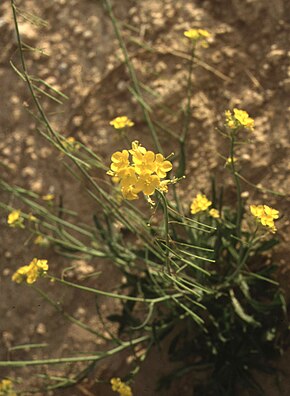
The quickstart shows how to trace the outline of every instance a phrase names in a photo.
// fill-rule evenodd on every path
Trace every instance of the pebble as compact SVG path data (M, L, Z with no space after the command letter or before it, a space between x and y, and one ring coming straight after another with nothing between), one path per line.
M7 348L10 348L12 345L13 340L14 342L14 337L12 333L7 331L3 331L2 336L4 344Z
M47 331L46 328L45 324L41 323L39 323L36 328L36 333L40 335L42 335L46 334Z
M6 251L4 255L6 259L11 259L12 257L12 253L10 251Z
M120 80L117 84L117 89L122 92L126 91L127 90L127 86L128 86L127 82L123 80Z
M93 32L91 30L87 30L83 32L83 36L85 39L89 39L93 37Z
M282 58L286 56L286 51L285 51L281 49L272 49L267 55L267 59L274 65L278 65L281 61Z
M77 115L73 117L72 122L74 126L79 127L82 125L83 121L83 116L79 115Z

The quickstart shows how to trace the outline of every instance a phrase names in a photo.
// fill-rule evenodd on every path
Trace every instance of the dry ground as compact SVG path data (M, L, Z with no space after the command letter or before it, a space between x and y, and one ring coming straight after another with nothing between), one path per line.
M226 143L214 128L222 124L223 110L237 106L246 109L256 121L256 128L251 143L241 149L238 154L243 175L253 183L278 192L281 196L265 193L244 184L250 202L265 202L279 209L284 215L278 225L282 243L274 254L283 274L282 283L289 288L287 241L289 176L290 74L290 3L286 0L244 0L187 1L183 0L119 0L113 2L115 14L121 20L124 36L139 79L156 93L155 97L144 90L144 95L153 110L152 115L154 122L161 122L178 134L182 124L181 106L185 103L186 90L187 42L183 35L184 30L193 27L205 28L215 34L208 49L199 50L194 76L192 100L192 116L187 154L189 159L188 177L180 186L184 193L185 202L202 189L209 192L209 177L215 174L220 184L224 183L224 161L218 154L227 155ZM17 5L21 10L37 15L48 23L44 26L37 26L20 17L20 29L24 43L44 50L44 53L27 51L29 74L41 77L70 97L62 106L44 98L44 105L54 127L67 136L73 136L88 145L108 163L111 152L123 146L107 123L115 116L127 113L136 123L131 131L132 139L138 139L147 146L153 146L139 104L128 90L130 82L109 18L100 1L86 0L56 0L45 2L33 0L18 0ZM91 222L94 209L90 200L84 196L82 185L66 174L62 166L61 157L37 134L34 121L27 111L32 108L32 101L26 88L9 64L10 59L17 65L19 61L9 0L3 0L0 12L0 38L1 42L0 65L1 90L0 105L0 159L2 179L43 194L54 192L57 196L62 195L66 206L80 211L83 221ZM55 273L71 264L53 252L34 247L26 234L6 227L6 214L1 210L0 280L1 284L0 331L1 358L6 360L8 347L21 344L47 342L48 348L12 354L14 358L58 357L96 350L96 339L67 322L30 289L13 285L9 278L14 270L34 256L47 256ZM94 302L73 290L54 290L56 297L69 312L95 326L99 326L94 311ZM156 394L154 386L159 374L166 372L165 357L155 351L136 378L135 394L139 396L151 396ZM103 271L98 283L105 288L113 287L115 275L111 266L95 259L88 263L76 263L76 277L89 266ZM76 389L57 393L71 395L113 395L107 385L93 384L94 377ZM112 359L97 369L96 377L104 379L123 374L123 358ZM46 368L27 370L3 370L0 375L24 375L28 385L32 374L44 373ZM166 395L191 395L190 380L186 379ZM176 147L176 141L160 129L161 141L169 152ZM271 382L266 388L266 396L278 395ZM289 376L282 382L283 394L289 394ZM289 373L287 354L281 365ZM228 199L232 198L232 186L229 182ZM114 308L102 305L104 312ZM1 199L7 201L7 196L1 193ZM45 286L50 291L55 285ZM152 363L155 368L152 376Z

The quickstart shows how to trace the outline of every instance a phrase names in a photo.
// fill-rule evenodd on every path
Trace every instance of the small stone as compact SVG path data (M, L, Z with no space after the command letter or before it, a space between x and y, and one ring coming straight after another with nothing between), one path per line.
M77 319L83 319L85 317L86 313L86 311L83 307L79 307L76 312L75 315Z
M14 95L13 94L10 100L11 104L15 104L13 105L18 104L19 104L20 100L18 96Z
M250 161L251 160L251 156L247 153L243 153L245 154L242 154L241 158L246 161Z
M83 116L79 115L77 115L73 117L72 122L74 126L79 127L82 125L83 120Z
M89 30L85 30L87 31L84 31L83 36L85 39L89 39L92 38L93 34L93 32Z
M79 35L83 32L83 28L81 26L77 25L74 29L74 33L75 35Z
M249 196L249 191L244 191L241 193L241 197L244 198L248 198Z
M117 84L117 89L122 92L126 91L127 90L127 86L128 86L127 82L123 80L120 80Z
M6 259L11 259L12 255L10 251L6 251L4 255Z
M11 272L10 268L5 268L3 271L3 276L9 276Z
M65 62L61 62L59 65L59 70L62 72L66 71L68 68L68 64Z
M281 49L275 49L277 48L273 49L267 54L267 57L272 64L276 65L282 60L280 59L286 56L286 51Z
M45 324L41 323L39 323L36 328L36 333L40 335L42 335L46 334L46 328Z
M14 339L14 337L12 333L7 331L3 331L2 336L4 344L7 347L5 348L10 348L12 345L12 343Z

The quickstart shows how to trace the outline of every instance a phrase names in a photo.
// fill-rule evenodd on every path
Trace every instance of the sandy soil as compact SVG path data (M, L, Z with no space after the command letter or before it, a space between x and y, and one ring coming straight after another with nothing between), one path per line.
M209 177L215 174L219 183L224 184L224 161L219 154L227 156L225 142L216 131L216 126L222 126L223 110L237 106L246 109L256 122L256 128L251 143L242 147L238 153L242 173L251 183L279 192L280 196L262 192L247 185L243 186L250 202L263 202L279 209L284 215L278 225L282 243L273 254L281 268L282 282L289 289L287 230L289 226L289 176L290 74L290 3L286 0L263 0L249 1L229 0L203 1L167 0L145 1L121 0L113 2L115 15L121 20L125 40L139 79L157 95L144 91L144 96L153 110L152 117L160 131L161 141L168 151L176 149L176 140L169 137L157 123L162 123L178 134L182 125L182 107L186 101L187 49L188 43L183 36L183 30L193 27L206 28L214 34L209 47L199 51L193 78L192 113L187 151L189 162L186 179L180 186L184 193L185 202L202 189L209 191ZM44 107L54 127L67 136L73 136L93 149L108 163L111 152L123 146L108 122L117 115L126 114L136 122L131 136L152 148L152 142L138 102L128 90L130 82L110 20L101 3L89 0L57 0L46 2L31 0L18 0L17 5L21 10L37 15L45 21L46 25L32 24L23 17L19 17L21 37L26 45L43 49L44 55L37 51L27 51L27 65L31 75L40 77L70 97L61 106L43 97ZM26 87L10 66L10 60L19 65L17 47L9 0L3 0L0 12L0 34L2 45L0 60L1 93L0 102L0 154L1 176L5 180L43 194L50 192L62 197L67 208L80 209L83 221L92 223L93 204L83 193L82 185L67 174L62 165L62 158L36 132L35 122L27 110L33 110L32 102ZM6 225L6 216L1 209L0 258L1 291L0 322L0 358L26 359L65 356L93 351L102 347L94 337L67 322L32 290L14 285L9 279L15 269L35 256L46 256L56 274L72 263L50 251L33 245L27 233L9 229ZM44 288L55 297L67 311L99 328L93 300L72 290L56 288L43 282ZM108 380L111 376L124 374L122 357L102 363L88 380L76 388L51 394L76 395L113 395L107 384L95 383L95 379ZM159 374L166 372L166 356L155 351L136 378L135 394L139 396L151 396L156 394L154 387ZM91 267L102 272L95 284L109 289L113 286L116 275L111 265L94 259L89 262L75 263L74 279L83 271L89 271ZM21 370L3 370L0 375L26 376L27 384L36 380L35 374L46 373L47 367ZM23 343L49 343L48 348L8 353L9 347ZM165 395L191 395L190 385L191 379L187 378ZM289 376L282 382L283 394L289 394ZM270 380L266 395L273 396L277 394ZM287 355L280 365L289 374ZM115 309L100 302L104 313ZM8 203L10 198L0 191L0 199ZM233 186L229 182L228 199L232 199ZM152 376L152 364L156 367Z

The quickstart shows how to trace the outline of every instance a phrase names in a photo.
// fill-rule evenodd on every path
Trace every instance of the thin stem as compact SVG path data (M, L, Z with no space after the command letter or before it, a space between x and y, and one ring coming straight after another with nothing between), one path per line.
M252 234L247 246L247 249L243 256L243 258L240 252L239 261L237 267L233 273L229 276L228 281L229 281L233 280L242 269L246 262L246 261L248 258L252 247L256 241L255 242L255 238L258 228L257 226L256 228L253 234Z
M182 295L183 294L179 293L172 295L168 295L161 297L151 299L139 297L135 297L118 294L108 292L80 285L57 278L51 276L47 276L47 277L65 285L73 287L78 289L96 294L127 301L132 301L150 303L157 303L165 301L170 299L174 297L177 298L181 297Z
M65 312L64 311L61 306L51 299L47 294L37 287L33 285L32 284L33 289L38 293L50 304L68 320L72 323L95 335L96 335L105 341L110 341L110 338L106 337L93 329L89 326L82 322L78 320L69 314Z
M181 139L182 142L185 142L189 128L191 112L191 103L192 83L193 67L194 63L195 53L195 45L192 41L191 45L190 54L190 59L188 76L187 87L187 102L184 121L183 132Z
M130 60L126 46L121 34L118 24L113 12L110 0L104 0L106 7L112 22L115 33L118 40L124 56L125 60L136 94L140 99L138 101L141 105L145 119L151 132L151 134L156 148L162 155L163 151L160 144L159 139L154 126L151 120L148 110L144 104L144 100L142 96L142 93L140 89L139 82L134 69Z
M235 166L234 150L235 148L235 138L234 131L231 135L230 153L231 167L232 173L234 178L235 186L236 184L237 202L237 212L236 225L236 229L237 235L240 235L241 222L242 214L242 204L241 191L240 180L237 174Z
M162 192L158 191L159 195L161 199L164 212L164 227L166 246L166 267L169 274L171 273L169 255L169 248L168 250L169 244L169 220L167 204L166 198Z
M108 351L96 353L95 355L86 356L70 357L63 358L41 359L32 360L24 361L0 361L0 367L23 367L37 365L42 365L59 364L90 361L98 361L110 356L112 356L133 345L135 345L147 340L151 338L148 334L147 336L140 337L133 340L127 341L122 343L122 345L116 347Z

